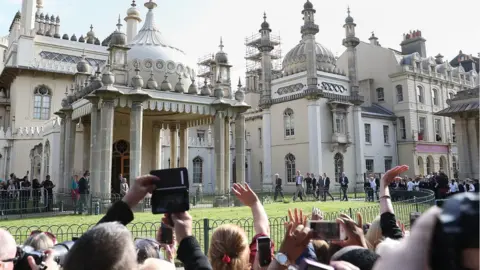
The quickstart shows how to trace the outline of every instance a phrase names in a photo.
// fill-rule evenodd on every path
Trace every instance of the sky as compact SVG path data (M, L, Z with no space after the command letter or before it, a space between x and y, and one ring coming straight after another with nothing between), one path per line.
M324 0L311 0L317 12L315 19L321 30L316 36L316 41L327 47L336 55L341 55L345 50L341 43L345 33L343 26L348 5L357 25L356 32L360 39L367 42L373 30L382 46L399 50L399 45L404 34L411 30L421 30L423 36L426 40L427 54L432 57L440 53L448 60L456 56L459 51L476 56L480 51L480 30L478 26L478 18L480 14L480 0L466 0L461 2L449 1L438 1L404 0L400 1L366 0L359 1L347 0L328 1ZM305 0L154 0L158 5L155 11L156 23L163 35L175 46L183 50L193 62L206 55L217 52L221 36L232 67L232 82L236 85L239 76L244 76L245 68L245 37L257 33L263 20L263 12L266 12L273 34L280 35L282 42L281 48L283 56L301 40L300 28L303 23L301 13ZM86 35L92 23L97 37L102 40L114 30L119 15L124 18L132 0L43 0L45 12L60 16L61 22L60 32L69 34ZM7 35L10 24L16 12L21 9L21 0L0 0L0 36ZM142 4L147 0L136 0L143 19L147 10Z

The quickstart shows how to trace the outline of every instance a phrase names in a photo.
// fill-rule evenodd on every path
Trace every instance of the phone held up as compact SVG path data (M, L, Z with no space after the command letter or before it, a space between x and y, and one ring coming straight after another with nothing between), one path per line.
M171 168L173 169L155 170L149 173L159 178L161 180L156 182L156 188L152 194L151 200L152 214L167 214L184 212L189 210L189 187L188 170L185 168Z
M344 230L338 222L332 221L317 220L313 221L314 220L310 221L310 227L313 232L313 239L330 241L331 240L345 240L346 238L345 232Z
M257 240L257 247L258 259L260 267L264 267L268 266L271 262L272 261L271 246L271 241L269 237L258 237Z
M173 229L167 226L163 223L161 225L161 236L160 243L162 244L166 244L168 245L173 244Z

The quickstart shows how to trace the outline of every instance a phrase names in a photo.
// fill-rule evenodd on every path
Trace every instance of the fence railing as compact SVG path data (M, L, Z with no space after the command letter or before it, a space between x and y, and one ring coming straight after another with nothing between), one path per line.
M412 212L423 212L435 204L435 197L433 192L429 190L414 191L416 192L398 191L391 192L394 197L402 199L394 202L393 205L397 219L409 226L409 214ZM28 237L31 231L36 230L47 231L55 235L59 242L70 240L74 237L78 237L96 224L65 224L63 225L39 225L11 227L5 227L15 238L18 243L23 243ZM216 220L206 218L193 221L193 234L201 244L204 252L208 252L209 241L214 229L223 224L235 224L243 228L250 239L254 236L254 232L253 219L234 219ZM356 219L355 213L360 213L365 222L370 222L378 216L380 210L378 204L367 207L357 208L350 208L339 211L323 213L326 220L335 220L342 212ZM142 223L138 222L127 225L134 237L145 237L154 238L159 228L160 224L155 222L146 222ZM287 217L269 217L271 239L277 248L279 247L284 235L284 222L287 221Z
M87 195L73 196L70 190L58 190L49 194L43 188L34 190L0 190L0 219L15 219L28 217L45 216L52 216L76 213L82 208L84 214L88 214L92 215L105 213L111 204L122 199L122 195L117 193L106 194L98 193L92 193ZM207 208L225 206L235 206L237 201L233 194L203 194L199 189L191 191L190 198L191 208ZM267 190L254 190L264 204L275 202L275 192L273 189ZM354 193L348 193L349 198L368 201L368 190L354 189ZM136 212L151 211L150 198L146 197L134 210ZM306 189L304 200L309 201L316 201L322 199L317 196L322 196L322 192L318 193L308 192ZM331 195L336 199L340 199L342 194L338 191L330 191ZM226 199L222 205L216 205L216 198L221 196ZM284 192L285 200L291 200L293 196L293 192ZM281 201L281 197L277 196L276 201ZM331 198L327 196L327 201Z

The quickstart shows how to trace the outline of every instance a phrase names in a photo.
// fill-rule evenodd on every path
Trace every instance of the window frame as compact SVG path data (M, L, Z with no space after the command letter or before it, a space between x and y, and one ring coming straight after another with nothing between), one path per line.
M442 137L443 139L442 132L442 124L441 119L437 118L434 118L434 123L435 141L438 142L442 142ZM439 140L437 136L441 137L440 138Z
M431 95L432 93L432 102L434 106L439 106L439 98L438 94L439 92L436 88L432 88Z
M375 171L375 163L374 159L370 158L366 158L365 161L365 166L366 166L365 168L367 173L374 173ZM369 170L369 166L368 163L371 162L371 167Z
M393 158L391 157L384 157L384 168L385 172L386 172L392 168L393 166ZM388 162L390 163L388 167L387 165L387 161Z
M390 129L388 128L391 128L387 125L383 125L383 130L384 144L385 144L389 145L390 143L389 139L390 139L389 133Z
M296 157L291 153L286 154L284 159L285 163L285 176L287 180L287 183L295 183L296 167Z
M404 116L398 118L399 124L400 138L404 140L408 139L407 138L406 127L406 120Z
M199 184L199 185L203 184L203 160L200 156L196 156L196 157L192 159L192 183L195 184ZM200 166L199 168L197 167ZM198 180L199 178L199 182Z
M291 138L295 136L295 122L294 111L290 108L286 108L288 109L285 109L283 114L284 126L284 137L287 138Z
M385 101L385 97L384 88L382 87L380 87L376 89L377 101L379 102L383 102Z
M42 84L35 87L33 94L33 109L32 118L35 120L49 120L51 116L52 96L53 98L52 91L47 85ZM45 89L45 93L40 92Z
M425 104L425 97L424 88L422 86L418 85L417 84L416 91L417 101L420 103Z
M400 85L396 85L396 91L397 103L402 102L404 101L403 94L403 86L399 84Z
M334 165L335 181L338 182L339 182L339 178L340 178L344 170L344 157L341 153L337 152L334 156Z
M418 140L421 141L426 141L425 131L427 130L427 122L426 124L427 118L423 116L420 116L418 119ZM422 121L423 123L423 129L422 126Z
M373 143L371 141L371 124L369 123L364 123L364 129L365 143L369 144ZM368 130L368 132L366 131ZM367 128L368 126L368 129Z

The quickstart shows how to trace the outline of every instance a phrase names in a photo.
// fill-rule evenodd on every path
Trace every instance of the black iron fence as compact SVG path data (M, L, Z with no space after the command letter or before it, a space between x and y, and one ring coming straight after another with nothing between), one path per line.
M409 225L409 214L412 212L423 212L435 204L435 197L433 192L429 190L422 190L418 191L398 191L392 192L393 197L398 198L393 203L394 208L397 219L401 221L408 227ZM70 240L74 237L78 237L96 224L66 224L64 225L39 225L12 227L8 227L4 228L12 234L18 243L24 242L33 230L38 230L47 231L55 235L59 242ZM223 224L235 224L243 228L250 239L255 235L252 219L234 219L216 220L205 218L193 221L193 234L201 244L204 252L208 252L209 240L214 229ZM365 222L370 222L379 215L379 205L371 205L373 206L358 208L350 208L339 211L323 213L326 220L335 220L342 213L349 214L352 218L356 218L354 213L360 213ZM142 223L132 223L127 226L132 233L134 237L155 237L160 224L156 222L146 222ZM278 249L284 235L284 223L287 219L286 215L285 217L269 217L271 238Z
M115 193L108 194L94 193L86 195L78 194L74 194L69 190L56 190L50 194L42 188L35 190L0 190L0 219L14 219L39 216L50 216L70 214L79 212L92 215L105 213L111 204L122 199L122 195ZM238 205L234 194L203 194L199 188L190 193L190 202L192 208L205 208L231 206ZM275 201L275 191L273 190L254 190L265 205ZM368 191L359 188L348 194L350 199L367 200L368 195ZM150 211L150 198L146 198L133 210L137 212ZM304 200L309 201L313 201L320 200L322 193L305 192ZM341 198L341 193L338 191L330 191L331 195L337 200ZM290 201L293 197L293 193L289 192L284 194L286 201ZM222 205L216 205L216 200L219 196L225 198ZM282 201L282 197L278 196L276 201ZM332 199L327 196L327 200Z

